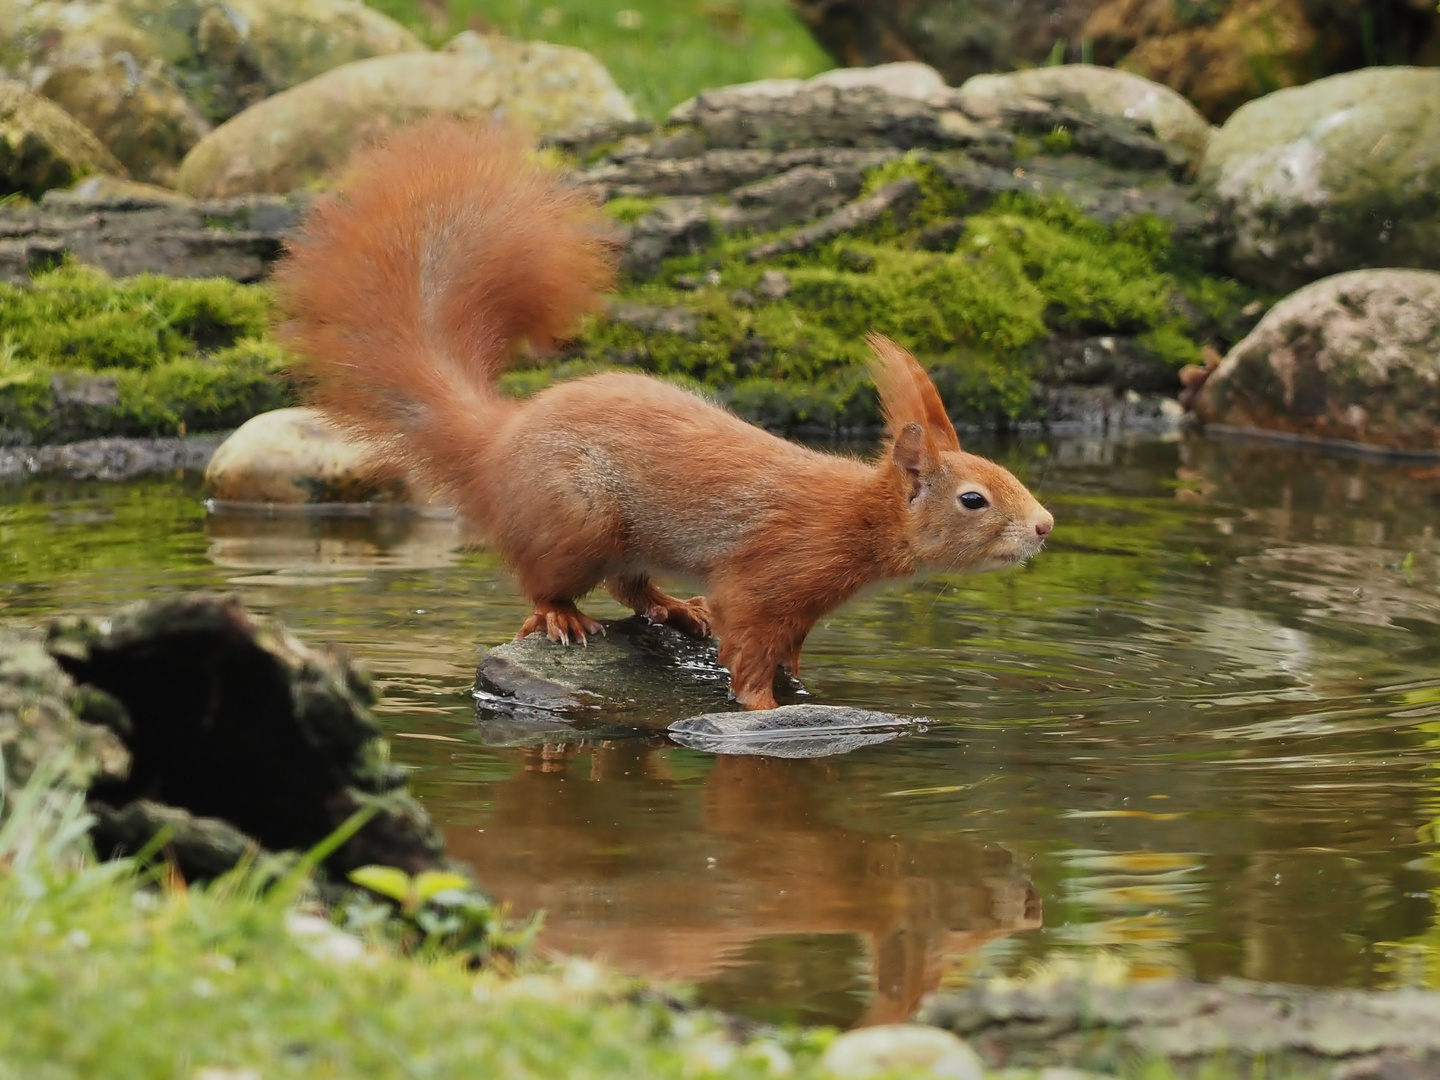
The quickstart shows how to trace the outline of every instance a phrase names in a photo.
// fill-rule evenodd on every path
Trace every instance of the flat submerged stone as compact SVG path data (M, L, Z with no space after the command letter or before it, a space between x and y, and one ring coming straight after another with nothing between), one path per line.
M683 746L718 754L749 754L787 758L808 758L829 756L892 740L914 725L916 721L886 713L842 706L804 703L780 706L774 709L745 712L709 713L674 722L668 729L671 739Z
M605 622L606 634L591 637L586 645L560 646L537 634L492 648L478 666L475 690L481 734L492 745L525 745L665 732L677 744L710 752L806 758L840 753L896 738L917 721L880 712L840 706L793 702L800 686L787 676L777 677L776 694L785 704L773 710L743 712L729 697L729 675L718 661L716 642L698 640L638 617Z
M559 645L538 634L499 645L484 655L477 672L476 693L483 706L502 712L536 710L577 720L625 717L637 725L659 730L680 717L736 707L728 701L728 673L719 665L715 642L695 640L673 629L636 617L604 622L605 634L591 636L586 644Z

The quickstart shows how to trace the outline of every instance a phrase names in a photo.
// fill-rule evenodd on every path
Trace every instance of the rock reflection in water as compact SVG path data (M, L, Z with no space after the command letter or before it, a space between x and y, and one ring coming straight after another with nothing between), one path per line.
M649 743L631 740L524 750L524 768L491 789L485 829L451 828L446 835L451 853L471 863L487 888L522 912L545 910L545 947L600 956L636 973L700 983L702 995L719 1004L757 1006L747 985L783 980L787 939L802 938L791 956L791 985L775 991L777 1015L843 1022L878 1023L905 1019L940 978L945 961L999 936L1040 926L1040 897L1006 850L943 829L894 833L834 825L824 808L837 777L823 763L729 755L717 758L701 785L680 783ZM851 960L863 961L858 979Z
M454 565L466 539L465 528L455 517L441 514L391 513L361 514L321 514L283 513L272 516L251 512L211 514L206 520L207 556L215 564L229 569L271 573L233 580L238 584L276 583L273 571L287 571L308 575L341 573L379 569L439 569Z

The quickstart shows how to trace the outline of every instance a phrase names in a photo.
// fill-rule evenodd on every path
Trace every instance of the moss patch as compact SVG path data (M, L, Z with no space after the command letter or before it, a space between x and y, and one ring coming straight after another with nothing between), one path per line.
M611 200L605 206L605 211L615 221L627 224L635 222L653 210L659 200L653 198L622 196Z
M662 330L637 319L600 318L585 329L564 366L520 373L508 384L516 393L531 390L574 370L575 357L627 366L663 376L686 377L716 391L744 416L780 430L848 431L876 425L879 407L864 375L865 333L874 328L907 346L931 369L953 415L962 422L993 427L1038 418L1041 406L1036 387L1047 346L1058 340L1108 336L1128 338L1166 370L1199 360L1202 344L1227 349L1243 330L1240 312L1257 294L1235 282L1205 273L1194 254L1174 244L1167 223L1148 215L1108 225L1088 217L1064 198L1007 194L965 217L967 196L922 158L912 155L883 165L866 177L866 194L907 175L920 184L920 199L903 219L893 216L809 251L750 263L745 253L778 234L722 236L707 251L668 260L654 281L628 283L621 296L627 305L688 311L696 330ZM777 269L785 274L789 292L778 298L762 289L762 276ZM611 213L634 217L633 200L616 200Z
M0 285L0 443L21 444L55 442L107 435L155 436L232 427L258 412L290 403L292 393L280 374L284 356L276 345L265 339L272 308L267 289L220 280L179 280L150 275L117 281L93 269L67 265L20 285Z
M715 395L745 417L778 431L836 435L870 431L880 422L877 400L865 372L867 331L879 330L907 346L931 369L953 416L964 424L999 427L1041 418L1045 403L1040 388L1058 346L1100 337L1123 339L1165 378L1199 357L1205 343L1225 351L1249 326L1243 313L1259 311L1255 290L1205 272L1198 253L1173 240L1169 226L1151 215L1102 224L1062 198L1009 194L977 207L923 155L911 154L875 169L866 177L865 194L908 176L920 186L914 206L810 249L751 262L747 253L784 233L719 235L704 251L667 260L652 280L625 282L613 314L591 320L564 355L508 373L501 386L521 396L563 379L618 365L681 381ZM163 435L232 427L255 413L292 402L279 348L265 336L273 309L265 287L148 277L115 281L93 270L65 265L22 286L0 286L0 444L55 442L104 435ZM613 219L631 224L651 213L661 200L621 197L606 207Z

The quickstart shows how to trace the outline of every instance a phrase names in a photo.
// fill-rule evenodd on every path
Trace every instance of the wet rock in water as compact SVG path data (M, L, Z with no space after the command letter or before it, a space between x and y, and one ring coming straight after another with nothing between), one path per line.
M409 483L401 469L377 460L372 450L338 433L315 409L296 407L265 412L246 421L216 450L205 471L205 491L210 498L228 503L289 504L337 503L424 503L426 498Z
M767 711L741 712L729 696L729 673L719 665L715 642L697 640L638 617L604 623L606 634L589 638L588 645L560 646L537 634L492 648L481 661L475 680L481 727L487 742L510 745L625 733L617 724L667 731L674 742L711 752L807 758L835 754L895 738L916 721L888 714L836 706L791 704ZM775 691L782 700L792 700L798 687L785 673L778 674Z
M956 93L956 102L965 113L978 121L999 121L1044 135L1061 126L1076 143L1090 142L1103 156L1127 158L1116 164L1168 163L1182 172L1197 166L1215 129L1183 96L1170 88L1128 72L1086 64L1070 64L1007 73L978 75L966 81ZM1146 138L1159 141L1155 151L1145 144Z
M1225 224L1227 263L1237 276L1270 289L1292 289L1328 274L1365 267L1411 267L1440 269L1440 89L1440 69L1369 68L1271 94L1239 109L1224 125L1209 146L1197 182L1219 204Z
M1195 401L1197 414L1209 424L1290 433L1414 451L1440 451L1440 272L1381 269L1353 271L1314 282L1277 303L1209 376Z
M687 747L718 754L741 754L788 758L812 758L833 755L892 740L917 723L912 719L869 710L807 703L781 706L768 710L703 714L673 723L667 729L673 741Z
M311 849L364 806L374 815L325 862L336 873L374 862L417 872L440 862L443 843L423 810L405 790L403 772L390 766L369 708L374 696L367 681L343 656L309 649L276 623L252 619L232 600L196 594L131 606L105 619L59 619L49 630L45 648L85 694L101 694L116 706L104 715L131 755L128 775L103 777L89 789L98 814L97 843L105 853L136 850L156 825L174 828L181 869L201 877L227 868L245 846L272 851Z
M89 126L136 177L163 184L172 183L179 160L212 128L255 102L340 64L360 58L424 49L422 44L398 23L354 0L88 0L84 2L32 3L15 6L4 29L4 66Z
M285 193L322 181L345 162L352 150L393 128L433 114L485 117L501 112L511 122L540 136L612 120L632 120L635 111L598 62L578 49L479 40L446 52L395 55L347 63L249 108L215 130L192 149L181 164L176 186L193 196L214 198L254 192Z
M49 189L69 186L87 174L102 172L122 173L124 169L92 132L57 105L15 81L0 78L0 195L19 193L35 199Z
M963 1041L949 1032L919 1024L889 1024L858 1029L841 1034L827 1048L820 1062L821 1073L846 1080L864 1080L868 1078L903 1074L957 1080L983 1080L984 1072L980 1059Z
M579 726L545 709L533 709L505 704L500 712L486 706L495 703L486 695L479 695L480 707L477 713L477 727L484 745L499 747L553 746L608 739L633 738L637 732L631 727Z
M482 705L502 710L535 709L598 719L631 713L644 725L658 729L677 716L734 707L728 699L729 674L719 666L714 641L701 641L636 616L622 620L604 622L606 634L591 636L587 645L561 646L537 633L490 649L480 663L475 686Z

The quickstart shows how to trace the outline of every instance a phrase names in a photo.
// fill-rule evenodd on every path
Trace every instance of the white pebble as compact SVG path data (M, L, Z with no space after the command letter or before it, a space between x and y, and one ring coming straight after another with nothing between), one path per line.
M820 1063L822 1070L836 1077L859 1080L899 1071L948 1080L983 1080L983 1067L977 1055L958 1037L941 1029L917 1024L897 1024L865 1028L845 1033L838 1037L825 1052Z

